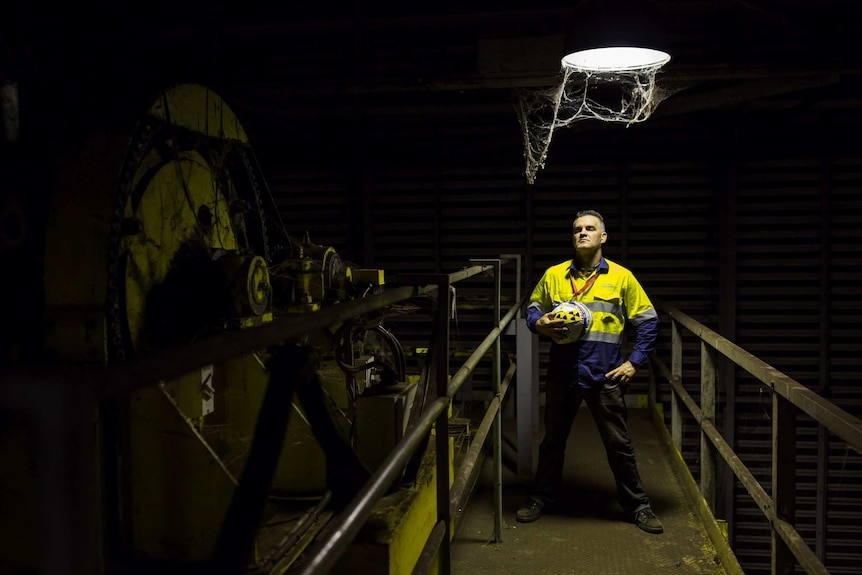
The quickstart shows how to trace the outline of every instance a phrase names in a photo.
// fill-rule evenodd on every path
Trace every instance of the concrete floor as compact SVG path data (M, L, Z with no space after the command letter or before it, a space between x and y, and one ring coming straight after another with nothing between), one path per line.
M452 547L452 575L473 575L478 573L556 575L663 575L668 574L691 575L724 574L715 551L698 518L689 507L688 501L667 459L665 448L645 410L631 410L629 420L640 473L655 512L664 525L664 534L645 533L623 516L601 442L590 414L583 408L576 418L568 446L564 483L569 489L553 513L527 524L515 522L515 512L529 493L532 477L518 477L507 463L503 467L503 528L500 543L494 537L493 469L491 456L485 459L475 488L468 504L457 521ZM503 427L504 438L515 438L513 423L505 420ZM534 435L534 469L541 433Z

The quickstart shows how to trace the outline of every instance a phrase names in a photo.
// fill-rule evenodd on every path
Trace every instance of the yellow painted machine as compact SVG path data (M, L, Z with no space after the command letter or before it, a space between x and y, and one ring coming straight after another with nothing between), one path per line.
M45 244L45 353L60 364L112 364L180 346L226 331L253 329L283 316L307 313L385 289L383 271L344 263L333 248L313 244L307 234L298 241L281 229L276 213L267 212L268 190L241 123L223 100L203 85L178 85L161 93L132 131L93 135L66 160L53 200ZM93 432L100 458L92 463L99 471L100 565L105 573L129 566L200 564L214 556L231 500L245 466L279 350L264 350L206 366L173 380L163 381L103 407ZM247 573L284 573L331 517L334 486L342 499L356 490L402 434L418 379L408 375L399 342L377 317L365 317L331 328L311 330L295 343L310 355L317 392L289 395L287 430L248 564ZM419 471L410 496L393 498L381 513L394 513L385 535L376 535L349 553L353 564L367 563L365 573L408 573L419 551L414 534L427 533L434 510L433 473ZM0 548L3 557L15 554L22 570L38 563L38 550L11 535ZM34 530L26 497L10 507L22 525L22 540ZM395 540L397 560L382 558ZM17 441L7 433L5 444Z

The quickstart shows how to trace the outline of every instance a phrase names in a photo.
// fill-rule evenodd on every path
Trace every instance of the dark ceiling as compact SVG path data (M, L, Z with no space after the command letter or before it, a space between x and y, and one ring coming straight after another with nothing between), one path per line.
M103 113L137 95L147 99L168 83L199 81L219 90L235 105L262 118L292 115L312 116L364 110L395 110L406 107L450 104L446 94L481 95L522 87L553 85L560 71L560 57L597 2L626 33L654 29L673 58L659 74L659 84L673 94L659 107L662 114L757 104L780 96L784 105L827 106L829 101L854 101L862 66L856 45L855 3L845 0L621 0L550 2L426 3L317 2L291 3L154 1L98 4L4 3L0 25L3 47L0 80L19 82L24 119L29 96L64 116L75 110ZM626 9L633 4L642 12L634 25L626 21Z

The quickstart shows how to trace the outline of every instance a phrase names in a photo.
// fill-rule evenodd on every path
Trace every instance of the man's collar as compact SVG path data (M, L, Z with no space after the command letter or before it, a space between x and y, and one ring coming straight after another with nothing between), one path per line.
M607 273L609 269L609 265L603 256L600 256L600 259L595 269L598 270L598 273ZM579 269L576 264L575 257L571 261L569 268L569 274L575 274Z

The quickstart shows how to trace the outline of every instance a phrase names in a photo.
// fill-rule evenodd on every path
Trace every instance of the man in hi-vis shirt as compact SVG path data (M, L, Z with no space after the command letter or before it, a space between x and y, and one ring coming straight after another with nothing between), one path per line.
M627 411L624 399L625 392L637 369L645 364L654 348L658 330L657 312L632 272L602 256L602 246L607 239L603 217L598 212L588 209L578 213L573 223L572 241L575 253L573 258L548 268L532 292L527 312L527 324L530 330L552 339L545 385L544 437L540 446L534 487L522 508L517 511L516 519L521 522L535 521L552 506L560 488L567 440L576 414L582 402L586 402L595 421L606 450L608 462L614 475L620 504L638 527L650 533L663 533L662 524L653 512L639 475L627 423ZM626 359L622 354L622 336L627 323L634 328L635 339L632 351ZM557 305L572 301L566 306L578 321L555 318Z

